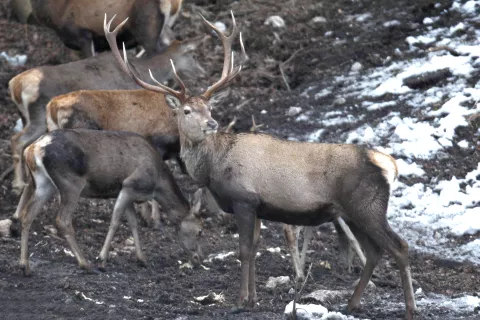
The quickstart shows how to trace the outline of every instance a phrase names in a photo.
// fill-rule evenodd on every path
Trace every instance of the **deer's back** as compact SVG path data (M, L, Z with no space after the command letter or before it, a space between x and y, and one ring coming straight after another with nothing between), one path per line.
M122 21L128 17L134 4L135 0L104 0L100 1L92 0L32 0L32 8L35 15L40 22L52 28L60 30L69 26L73 26L95 32L99 35L103 34L103 19L105 12L110 16L117 13L118 21Z
M272 212L276 210L294 213L310 213L321 209L339 205L348 198L365 179L373 179L375 183L379 180L383 180L382 184L388 189L388 185L381 168L372 161L372 155L377 152L355 145L326 144L286 141L266 135L241 134L236 136L235 141L225 159L219 159L213 165L213 182L215 190L225 190L225 197L253 198L259 204L263 204Z
M134 132L146 137L154 135L161 135L178 136L178 127L172 110L167 106L164 95L144 90L81 90L53 98L47 107L47 115L58 128L67 129L87 128L105 130L129 131Z

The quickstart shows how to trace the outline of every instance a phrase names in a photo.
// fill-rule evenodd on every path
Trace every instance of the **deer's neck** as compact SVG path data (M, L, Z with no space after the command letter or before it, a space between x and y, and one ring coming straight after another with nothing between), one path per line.
M203 141L197 143L190 140L182 134L180 135L181 149L180 155L185 164L185 165L190 176L198 183L203 186L208 186L210 183L210 178L215 168L225 160L229 150L235 141L234 135L222 133L218 133L207 136Z

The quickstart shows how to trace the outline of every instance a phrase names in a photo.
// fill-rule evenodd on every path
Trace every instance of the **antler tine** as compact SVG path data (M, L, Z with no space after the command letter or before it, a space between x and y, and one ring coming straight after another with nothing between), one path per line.
M104 21L104 30L105 36L115 58L119 64L121 69L128 74L130 74L130 70L126 67L119 52L117 43L116 39L116 35L119 31L122 26L127 22L128 18L128 17L121 23L112 31L110 31L110 27L116 15L115 15L110 19L108 23L107 22L107 15L105 12Z
M115 16L107 23L107 17L105 13L104 26L105 35L115 58L119 64L122 70L126 73L140 86L148 90L156 92L165 94L169 94L176 97L183 103L186 99L185 90L185 86L181 80L178 76L174 67L173 70L175 75L175 79L179 84L182 90L178 91L174 90L158 82L153 76L151 70L149 70L150 75L152 79L157 85L157 86L147 83L140 79L135 73L129 63L126 51L125 45L123 42L123 60L119 51L116 40L116 35L122 26L127 22L128 18L118 25L113 31L109 31L111 24L114 20Z
M184 94L185 96L186 92L186 88L184 83L181 79L177 73L174 63L172 59L170 59L171 64L175 79L175 80L180 87L180 92Z
M239 70L235 71L234 70L232 47L232 43L234 38L237 34L237 26L233 12L231 10L232 24L232 31L229 36L227 36L211 23L205 19L202 15L200 15L206 24L217 33L222 42L224 51L224 63L221 78L214 84L203 93L202 97L209 99L214 92L223 87L230 81L232 80L234 76L238 74ZM243 42L242 44L242 50L244 53Z
M241 32L239 36L240 40L241 50L242 52L241 61L238 66L236 70L234 70L234 56L232 51L231 60L232 58L231 64L230 71L228 75L222 83L216 87L215 87L213 91L216 91L223 88L238 75L241 71L243 67L243 64L248 58L246 54L242 38ZM212 90L213 86L207 90Z

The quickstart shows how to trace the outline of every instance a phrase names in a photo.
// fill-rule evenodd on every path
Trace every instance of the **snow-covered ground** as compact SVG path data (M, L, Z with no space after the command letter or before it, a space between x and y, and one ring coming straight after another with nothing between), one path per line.
M439 17L426 18L423 23L429 31L419 36L406 38L410 51L425 52L422 58L401 60L406 53L396 49L396 62L386 63L386 66L368 70L359 70L355 68L348 74L337 77L330 87L310 87L302 95L317 99L334 94L337 101L342 100L337 110L324 113L321 120L317 120L324 128L344 122L354 123L362 120L362 116L354 118L347 110L362 108L363 114L398 105L411 106L411 115L405 116L393 111L388 114L376 125L363 124L339 138L345 142L368 143L398 158L399 174L405 176L425 176L424 168L416 161L435 158L441 154L443 149L457 145L464 149L472 149L479 146L480 129L476 134L477 145L455 138L455 129L460 126L468 126L467 116L480 112L480 82L472 86L467 81L480 68L480 32L471 25L480 21L476 11L480 6L480 1L469 1L463 4L456 0L451 9L460 12L465 18L463 22L449 28L436 28L432 25ZM391 226L417 250L432 253L443 258L480 263L480 239L475 240L459 247L451 244L448 236L458 236L480 232L480 165L464 176L453 177L449 182L433 177L426 184L420 183L410 186L398 181L393 190L388 215ZM432 72L446 72L447 84L431 87L427 90L413 90L404 84L404 79ZM322 141L323 128L306 135L306 139L312 141ZM361 97L362 105L341 105L351 97ZM310 114L304 113L297 117L296 121L313 121ZM428 51L417 47L419 43L441 49ZM476 37L467 37L466 30L476 33Z
M336 110L313 115L311 111L301 113L296 117L296 121L318 122L320 128L305 135L304 139L311 141L322 141L322 137L328 127L346 123L353 124L354 129L338 137L338 142L357 143L366 143L397 158L400 176L427 176L419 160L432 159L446 155L444 150L455 145L463 149L472 149L480 147L480 129L475 133L474 144L455 136L455 129L460 126L468 126L467 117L480 112L480 82L467 81L477 74L480 67L480 32L472 26L479 23L480 0L463 2L454 1L451 8L464 16L463 22L449 28L434 27L439 17L425 18L423 22L428 31L418 36L405 38L409 46L409 52L395 51L395 56L382 67L364 70L355 67L347 74L338 77L328 86L310 86L301 95L316 100L333 95L335 99ZM451 238L480 232L480 164L464 176L457 176L447 181L432 177L427 182L408 185L397 181L392 191L388 214L389 223L409 243L411 248L443 258L480 264L480 238L460 246ZM423 293L419 287L415 294L418 308L442 307L457 312L471 310L480 304L480 298L467 295L454 298L432 293ZM444 73L447 80L426 90L414 90L404 84L404 79L436 72ZM406 116L394 111L390 112L374 125L361 123L367 114L388 107L392 110L403 105L411 106L411 114ZM336 319L335 315L325 310L315 315L315 311L302 312L302 319ZM420 58L411 59L403 58L416 50ZM389 305L386 300L385 309L398 309L404 305ZM360 96L362 104L349 105L349 99L358 101ZM360 116L352 116L348 110L360 110ZM305 309L319 310L321 306L301 306ZM476 37L467 37L467 31L476 33ZM291 313L290 303L284 312ZM424 50L425 46L439 50ZM338 319L347 319L339 314Z

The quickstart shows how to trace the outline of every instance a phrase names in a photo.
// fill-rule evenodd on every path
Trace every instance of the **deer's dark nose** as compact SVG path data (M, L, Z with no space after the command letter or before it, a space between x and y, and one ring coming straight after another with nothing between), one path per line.
M207 126L212 130L217 130L218 126L218 124L215 120L211 119L213 120L208 120L207 122Z

